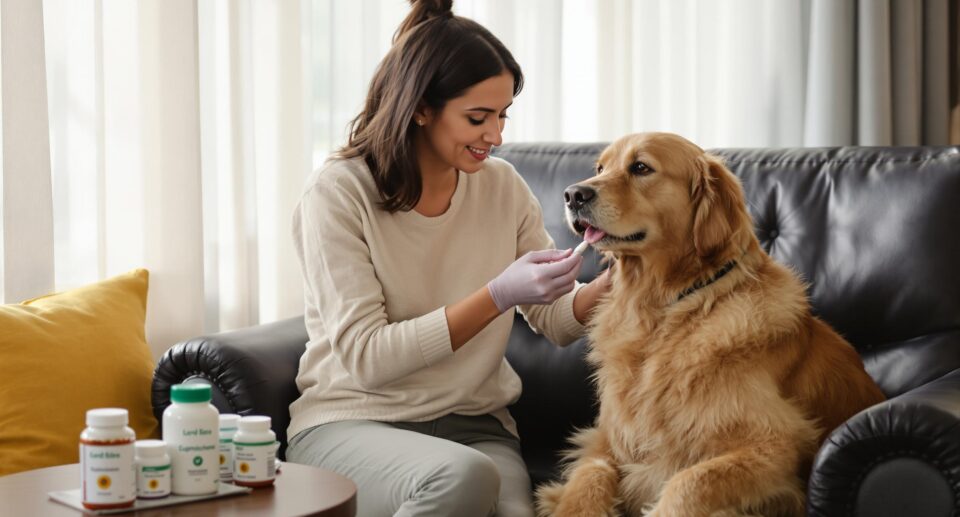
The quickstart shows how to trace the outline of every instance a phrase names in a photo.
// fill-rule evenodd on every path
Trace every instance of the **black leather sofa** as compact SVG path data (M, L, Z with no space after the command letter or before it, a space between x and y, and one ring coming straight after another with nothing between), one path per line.
M820 516L955 515L960 510L960 147L879 148L847 148L821 149L713 149L742 180L760 242L774 258L793 267L807 282L814 310L852 342L889 400L859 413L831 434L817 455L809 482L808 514ZM169 388L174 383L206 381L214 384L214 404L223 412L269 415L285 445L289 404L299 395L293 380L307 337L301 317L192 339L172 347L161 359L153 381L153 407L158 419L169 402ZM590 424L596 411L583 340L562 349L533 334L518 316L507 358L523 380L523 395L511 409L521 432L524 455L535 483L555 476L558 454L573 428ZM563 222L562 189L592 173L592 164L605 144L509 144L498 149L495 154L513 163L540 199L549 232L563 248L578 243ZM597 256L588 255L581 280L590 280L598 270Z

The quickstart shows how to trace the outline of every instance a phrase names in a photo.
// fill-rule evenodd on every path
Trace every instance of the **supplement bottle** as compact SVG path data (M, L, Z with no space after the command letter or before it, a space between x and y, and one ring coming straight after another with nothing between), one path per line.
M205 383L175 384L171 389L171 405L163 412L163 439L167 446L171 461L172 493L180 495L199 495L216 493L219 488L219 455L218 451L219 423L219 416L215 407L210 404L211 396L211 387Z
M135 457L137 480L137 497L143 499L155 499L169 496L171 489L171 462L167 450L166 444L160 440L137 440L135 444Z
M270 429L271 419L265 416L245 416L239 420L239 429L233 439L235 455L234 460L235 464L233 478L236 485L251 487L263 487L273 485L275 476L275 457L278 444L274 432Z
M86 414L86 428L81 432L79 450L81 478L81 502L85 508L94 510L124 508L132 506L136 499L136 479L134 459L135 432L128 425L128 413L126 409L110 408L88 410Z
M223 482L229 482L233 480L234 458L234 453L233 438L238 428L240 416L236 414L221 414L219 417L219 450L220 480Z

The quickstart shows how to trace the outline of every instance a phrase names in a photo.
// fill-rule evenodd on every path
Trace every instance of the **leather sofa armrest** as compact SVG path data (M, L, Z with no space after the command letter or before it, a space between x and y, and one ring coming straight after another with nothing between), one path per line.
M163 411L170 403L170 386L184 382L208 382L213 386L213 403L221 413L253 414L271 416L273 428L281 444L278 453L282 459L286 446L286 430L290 420L288 407L299 395L295 379L308 337L302 316L276 322L192 339L179 343L167 350L161 358L155 371L152 384L152 404L154 414L161 424Z
M852 417L829 436L816 456L809 481L807 501L808 515L829 517L864 515L875 517L903 515L953 515L956 508L960 508L960 368L931 382L863 411Z

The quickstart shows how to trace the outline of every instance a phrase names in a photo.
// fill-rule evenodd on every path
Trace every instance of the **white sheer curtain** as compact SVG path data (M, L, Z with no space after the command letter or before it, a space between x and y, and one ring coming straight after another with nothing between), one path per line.
M679 132L704 146L766 146L803 145L803 132L807 31L804 22L809 0L726 0L718 2L695 0L456 0L453 11L479 21L507 44L525 72L525 88L512 107L504 141L607 141L630 132L656 130ZM361 108L366 86L377 62L389 46L389 38L407 10L406 2L333 0L314 4L317 33L326 35L315 43L319 77L315 107L318 132L315 154L318 158L344 141L346 123Z
M191 0L158 0L134 2L123 0L48 0L43 3L53 192L55 289L62 290L142 266L152 271L147 316L147 337L157 355L175 341L203 331L203 272L197 24L197 4ZM12 222L5 217L4 226L24 224L14 215ZM39 275L35 268L25 268L20 274Z
M40 5L28 0L0 1L0 81L2 88L0 107L2 114L0 157L3 172L0 176L0 237L2 269L0 275L0 296L16 299L29 297L52 288L54 283L53 223L45 75L43 64L43 19Z
M706 147L733 147L948 144L950 109L960 96L960 91L948 91L951 70L956 90L956 48L960 46L956 31L949 33L950 18L957 26L958 8L949 9L947 0L455 0L453 10L486 26L509 47L525 72L526 87L513 106L504 141L608 141L626 133L657 130L677 132ZM334 0L313 3L319 40L314 43L318 74L315 108L318 132L315 153L318 159L344 141L346 123L360 109L368 80L406 8L406 1Z
M398 0L42 0L3 0L0 12L3 135L2 288L6 303L83 284L138 266L152 270L147 335L156 354L183 338L270 321L302 313L302 286L289 234L290 216L306 175L345 141L347 124L361 108L370 78L409 6ZM948 115L960 96L956 75L958 8L945 0L455 0L454 12L476 19L504 41L525 71L526 87L511 110L504 141L608 141L626 133L651 130L679 132L705 147L947 143Z
M313 35L311 2L305 0L287 1L200 1L200 69L204 195L204 268L206 296L206 330L233 329L303 313L301 278L290 235L290 219L305 177L312 168L313 129L311 113L313 73L311 41Z
M311 168L312 130L310 116L310 3L283 1L141 0L44 0L50 113L56 289L69 288L139 266L151 270L147 336L156 356L176 341L203 333L246 326L303 313L300 277L289 236L289 219L306 175Z

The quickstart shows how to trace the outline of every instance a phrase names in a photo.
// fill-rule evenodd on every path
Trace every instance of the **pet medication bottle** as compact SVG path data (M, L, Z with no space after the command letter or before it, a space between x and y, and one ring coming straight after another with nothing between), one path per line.
M234 459L234 451L233 438L238 428L240 416L236 414L221 414L219 417L219 455L220 459L219 464L220 480L223 482L229 482L233 480Z
M239 420L239 429L233 438L234 449L235 453L233 478L236 485L251 487L263 487L273 485L275 477L275 458L277 447L276 436L270 428L271 421L270 417L262 416L245 416Z
M140 440L135 442L135 457L137 480L137 497L143 499L155 499L169 496L171 489L171 462L167 450L166 444L160 440Z
M124 508L132 506L136 499L136 478L134 460L135 433L128 425L128 413L126 409L106 408L88 410L86 414L86 428L81 432L79 450L81 478L81 496L82 504L85 508L94 510Z
M166 443L171 460L172 493L180 495L199 495L216 493L219 488L219 456L218 452L219 416L215 407L210 404L211 396L211 386L201 383L173 385L171 389L171 405L167 407L163 414L163 439Z

